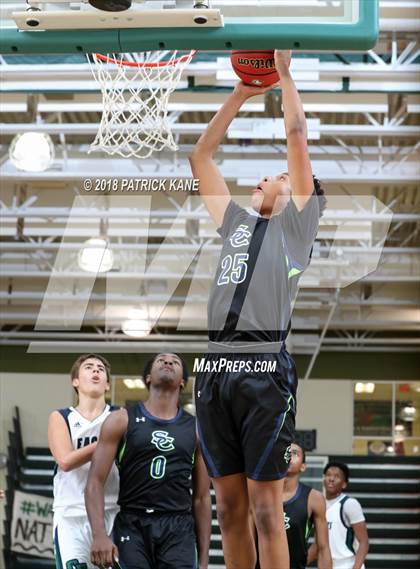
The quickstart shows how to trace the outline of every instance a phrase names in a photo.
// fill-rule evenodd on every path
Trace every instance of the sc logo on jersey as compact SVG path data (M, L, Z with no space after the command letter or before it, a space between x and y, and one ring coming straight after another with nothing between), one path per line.
M152 436L151 443L155 445L158 450L163 451L168 451L176 449L173 444L174 438L169 436L169 433L165 431L153 431Z
M248 229L248 225L239 225L235 231L230 238L231 245L235 248L244 246L249 244L249 240L252 234Z

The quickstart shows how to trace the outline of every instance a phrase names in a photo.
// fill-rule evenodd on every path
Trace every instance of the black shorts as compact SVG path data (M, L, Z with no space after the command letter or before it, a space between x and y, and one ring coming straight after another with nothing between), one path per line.
M113 531L113 540L119 551L119 564L122 569L196 569L198 565L197 560L196 541L193 518L191 514L154 514L120 511L115 519Z
M277 354L208 354L204 359L203 370L197 374L195 385L196 412L201 449L211 478L241 473L254 480L268 481L282 478L286 475L290 458L290 445L293 440L295 424L295 401L297 382L297 376L293 360L285 349Z

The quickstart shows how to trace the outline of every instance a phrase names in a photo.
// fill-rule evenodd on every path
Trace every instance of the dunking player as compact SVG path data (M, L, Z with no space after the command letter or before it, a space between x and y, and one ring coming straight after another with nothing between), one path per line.
M117 559L123 569L207 569L211 526L211 506L208 477L204 463L197 447L195 419L178 406L180 390L189 379L185 362L177 354L159 354L146 365L143 377L150 393L145 402L112 414L104 424L92 464L86 489L86 505L94 537L92 545L92 562L103 568L107 568ZM115 458L120 470L120 491L118 503L122 509L116 518L113 533L114 544L105 532L103 505L104 483ZM196 552L196 542L198 542L198 564Z
M369 542L367 528L364 515L360 503L355 499L350 497L344 493L349 481L350 473L348 466L340 462L329 462L324 469L324 486L327 503L327 510L326 514L329 532L329 540L334 569L365 569L364 561L369 549ZM316 544L310 546L308 558L310 562L318 556Z
M105 392L109 390L110 366L106 359L96 354L86 354L78 358L74 363L70 373L73 386L78 396L78 403L76 407L69 407L52 412L49 418L48 431L48 439L51 452L57 464L54 480L54 541L56 564L58 568L75 569L85 569L93 567L90 563L90 550L92 536L85 508L84 493L91 459L96 446L102 424L114 408L105 403ZM113 465L106 483L105 494L105 527L107 534L111 532L114 519L118 511L117 501L119 480L117 468Z
M239 83L210 123L198 142L190 158L193 175L199 179L200 194L223 239L221 256L208 307L210 348L206 363L212 371L199 373L196 380L196 406L201 449L215 489L225 560L228 569L254 569L256 559L255 547L248 518L249 507L253 512L258 533L259 555L262 569L288 569L289 561L282 506L283 479L287 472L294 427L296 376L294 363L284 346L299 275L308 265L319 222L320 210L317 193L323 193L317 180L313 179L307 146L307 126L301 102L289 70L290 52L275 51L275 64L280 76L287 141L288 173L263 177L252 191L251 208L245 210L234 202L214 159L214 155L230 124L247 98L268 91ZM274 364L275 372L259 373L263 361ZM224 372L221 365L228 360L232 372Z

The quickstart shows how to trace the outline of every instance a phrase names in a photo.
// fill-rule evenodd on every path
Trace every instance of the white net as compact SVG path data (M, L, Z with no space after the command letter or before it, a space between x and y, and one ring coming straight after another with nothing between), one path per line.
M101 150L109 154L116 154L125 157L147 158L153 152L167 148L173 150L177 149L171 130L171 121L168 111L169 97L179 83L182 72L191 60L195 52L180 55L176 52L145 52L141 54L124 55L124 60L114 55L103 56L99 54L93 54L89 60L94 77L101 87L103 102L103 114L97 135L88 152Z

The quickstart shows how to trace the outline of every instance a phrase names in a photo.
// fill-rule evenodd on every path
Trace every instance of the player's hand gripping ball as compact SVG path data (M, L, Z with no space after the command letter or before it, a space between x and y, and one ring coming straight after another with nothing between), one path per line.
M275 66L274 50L253 51L247 50L235 50L231 52L231 64L236 74L245 84L260 87L269 86L279 81L279 75Z

